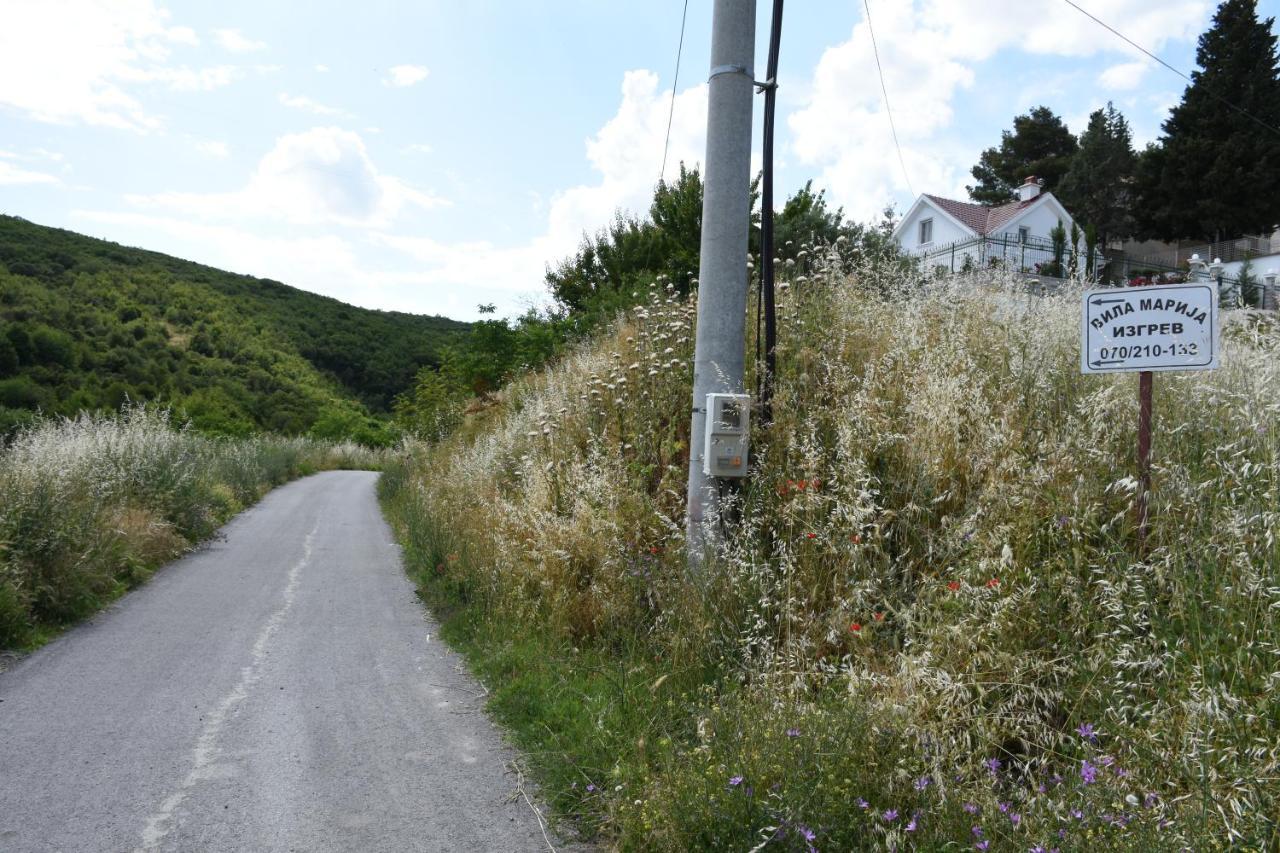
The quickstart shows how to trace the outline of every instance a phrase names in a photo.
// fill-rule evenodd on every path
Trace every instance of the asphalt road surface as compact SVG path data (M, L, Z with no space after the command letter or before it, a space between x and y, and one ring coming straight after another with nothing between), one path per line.
M283 486L229 524L219 539L160 572L151 582L94 619L0 673L0 851L437 851L546 851L541 826L509 766L512 756L480 709L484 693L441 643L402 570L398 549L375 501L375 473L331 471Z

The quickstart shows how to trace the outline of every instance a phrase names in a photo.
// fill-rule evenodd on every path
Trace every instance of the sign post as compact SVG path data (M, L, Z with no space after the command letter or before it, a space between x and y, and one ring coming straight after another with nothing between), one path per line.
M1158 371L1207 370L1218 367L1218 292L1212 283L1149 286L1130 290L1114 288L1094 289L1083 293L1081 361L1081 373L1139 372L1139 405L1137 463L1139 485L1135 510L1139 557L1145 557L1151 483L1151 446L1153 373Z

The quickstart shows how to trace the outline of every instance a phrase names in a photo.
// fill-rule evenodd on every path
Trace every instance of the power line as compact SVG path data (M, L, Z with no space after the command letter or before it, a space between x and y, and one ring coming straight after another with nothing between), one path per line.
M673 119L679 72L681 61L688 7L688 0L684 1L680 34L675 70L673 77L672 94L665 140L662 164L659 179L660 183L665 177L665 170L668 154L670 137Z
M871 37L874 55L887 114L895 146L902 171L910 193L914 196L914 190L911 184L896 130L896 126L893 117L875 37L868 0L864 0L868 27Z
M1063 1L1140 52L1193 85L1196 83L1190 76L1161 59L1153 53L1135 42L1108 24L1098 18L1071 0ZM1280 129L1257 117L1230 101L1205 88L1203 91L1215 100L1219 102L1256 123L1267 130L1280 135Z

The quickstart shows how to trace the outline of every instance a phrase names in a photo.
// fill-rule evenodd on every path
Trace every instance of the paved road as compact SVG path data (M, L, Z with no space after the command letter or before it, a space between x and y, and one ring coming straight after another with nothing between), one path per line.
M459 660L441 644L402 571L399 554L375 501L375 473L331 471L282 487L228 525L221 539L176 563L102 615L0 673L0 851L324 851L545 851L541 828L506 765L511 756L479 709L481 689L462 673Z

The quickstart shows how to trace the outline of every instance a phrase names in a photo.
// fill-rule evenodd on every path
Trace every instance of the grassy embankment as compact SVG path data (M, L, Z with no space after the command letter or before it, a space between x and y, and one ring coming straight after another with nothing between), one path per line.
M660 292L600 341L549 372L515 383L462 433L383 475L383 496L425 597L491 690L490 706L526 752L556 809L623 849L899 849L1084 850L1275 849L1280 798L1280 544L1280 336L1272 324L1236 314L1226 319L1220 371L1161 375L1156 380L1155 492L1150 556L1136 560L1131 515L1136 378L1078 374L1078 297L1029 298L1004 281L910 282L866 269L813 271L783 295L776 424L754 432L759 468L740 496L726 547L696 581L687 580L681 551L693 306Z
M164 412L134 407L114 416L83 415L73 420L47 420L20 431L9 446L0 448L0 649L37 646L62 628L85 617L147 579L160 566L213 534L224 521L283 482L323 469L380 467L383 454L354 445L278 436L218 441L173 426Z

